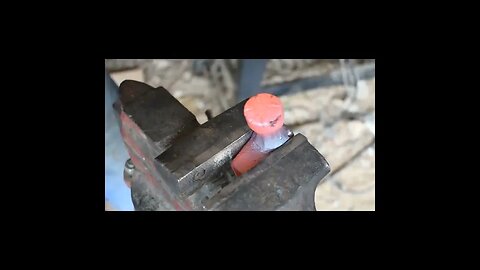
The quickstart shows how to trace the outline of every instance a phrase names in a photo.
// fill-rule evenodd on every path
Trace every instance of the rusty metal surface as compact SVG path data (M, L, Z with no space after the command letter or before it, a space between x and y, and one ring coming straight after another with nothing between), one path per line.
M220 210L314 210L314 191L319 181L325 177L330 171L330 167L325 159L307 140L303 135L297 134L281 147L273 151L265 160L250 171L240 177L232 184L224 189L215 199L219 202L216 207Z
M161 87L155 88L140 82L126 80L120 86L120 94L119 101L116 105L121 121L121 133L130 155L132 163L135 167L135 173L132 173L132 199L136 210L147 210L160 207L165 210L184 210L190 208L176 199L176 194L162 179L163 175L155 168L154 159L171 145L174 139L191 130L199 125L194 115L190 112L165 89ZM140 200L142 194L149 194L156 200Z
M135 123L143 132L155 145L159 154L169 147L173 139L182 133L190 130L199 125L194 115L189 111L163 87L154 88L146 84L130 80L125 80L120 86L120 101L123 106L123 110L129 118L135 119Z
M153 88L140 82L126 81L120 85L120 99L117 107L120 115L122 135L131 157L131 163L127 163L128 180L131 184L132 200L136 210L261 210L314 210L314 192L317 184L330 170L328 163L303 135L297 134L281 147L270 153L268 157L254 169L240 177L235 177L230 168L231 160L252 135L246 123L243 114L245 100L200 126L194 116L163 88Z
M251 133L243 116L243 108L246 100L228 110L195 129L189 134L177 140L173 146L156 158L157 163L166 170L174 175L175 183L172 183L182 198L191 195L205 183L209 179L213 179L218 177L222 166L233 158L250 137Z

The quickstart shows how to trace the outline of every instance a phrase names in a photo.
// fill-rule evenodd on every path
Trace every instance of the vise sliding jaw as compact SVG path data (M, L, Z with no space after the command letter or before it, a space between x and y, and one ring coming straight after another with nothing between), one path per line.
M114 104L121 123L121 133L131 158L126 164L125 178L131 189L132 199L135 209L140 211L155 210L258 210L314 210L314 193L318 184L330 171L329 165L325 159L308 141L302 134L296 134L283 145L269 154L267 158L251 170L239 177L235 176L229 167L231 161L250 137L252 132L247 125L243 113L245 100L201 125L197 121L194 115L177 100L163 87L154 88L141 82L128 80L121 83L119 100Z

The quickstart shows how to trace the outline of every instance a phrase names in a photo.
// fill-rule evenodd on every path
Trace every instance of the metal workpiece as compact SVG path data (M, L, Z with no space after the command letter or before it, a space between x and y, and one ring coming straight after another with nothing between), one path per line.
M265 160L240 177L236 177L231 169L231 161L251 137L252 132L246 123L243 112L245 100L199 126L194 116L163 87L153 88L143 83L132 81L125 81L120 86L120 97L116 107L120 116L122 136L129 152L131 160L125 164L125 176L131 186L131 197L136 211L167 210L183 211L188 210L208 211L241 210L314 210L314 194L316 186L329 173L330 168L326 160L308 141L302 134L296 134L283 145L269 154Z

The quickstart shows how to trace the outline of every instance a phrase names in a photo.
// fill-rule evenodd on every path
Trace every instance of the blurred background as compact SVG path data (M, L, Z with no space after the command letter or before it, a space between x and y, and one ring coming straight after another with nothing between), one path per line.
M375 59L370 59L147 59L105 59L106 71L118 86L123 80L129 79L144 82L154 87L163 86L187 108L195 115L200 124L208 121L205 111L210 110L212 116L216 116L242 100L260 92L267 92L279 96L284 104L285 114L285 123L296 133L301 133L307 137L309 141L328 161L332 170L325 181L317 187L315 194L315 204L317 211L342 210L375 210ZM105 210L115 210L106 198Z

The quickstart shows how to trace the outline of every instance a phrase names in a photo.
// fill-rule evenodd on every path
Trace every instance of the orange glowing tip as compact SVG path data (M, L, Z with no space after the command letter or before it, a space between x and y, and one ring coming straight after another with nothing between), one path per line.
M244 107L244 115L247 123L250 128L255 132L260 135L268 135L276 132L282 128L284 121L284 117L283 106L279 98L271 94L265 93L260 93L250 98L246 103Z

